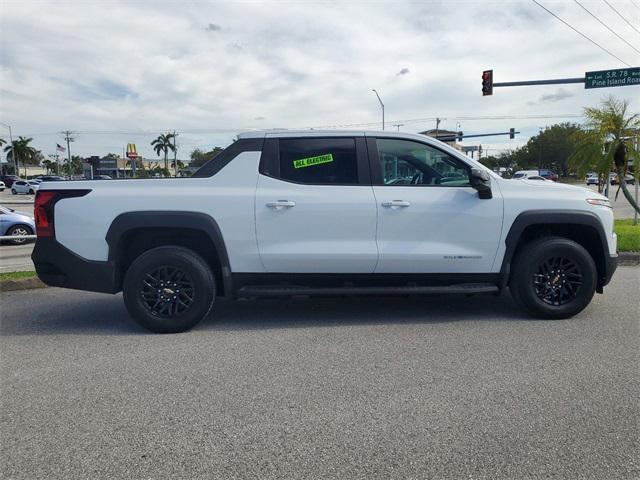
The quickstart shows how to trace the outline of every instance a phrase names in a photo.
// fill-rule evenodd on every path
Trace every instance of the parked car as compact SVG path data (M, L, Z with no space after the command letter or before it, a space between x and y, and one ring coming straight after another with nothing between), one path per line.
M554 182L558 180L559 176L554 172L548 169L539 169L539 175L544 178L548 180L554 181Z
M635 178L634 176L630 174L626 174L625 177L625 183L630 185L634 185L635 183ZM617 173L611 173L610 176L610 184L613 185L617 185L619 182Z
M559 177L554 173L547 169L541 169L537 170L525 170L517 171L512 177L512 179L528 179L531 177L542 177L548 180L552 181L556 181Z
M14 175L2 175L1 177L0 175L0 180L2 180L8 189L11 187L14 181L20 180L22 179L18 176Z
M552 180L545 178L541 176L532 175L527 177L526 180L536 180L541 181L552 182Z
M0 192L4 191L6 187L4 182L0 181Z
M65 178L60 176L52 175L45 175L37 178L42 182L57 181L65 181Z
M15 236L15 240L9 240L10 243L17 244L25 244L28 240L24 238L19 238L28 235L32 235L36 232L34 218L25 214L20 213L10 208L0 206L0 236Z
M32 180L26 181L22 180L18 180L13 183L11 190L12 194L29 194L33 195L37 192L41 184Z
M599 178L597 174L593 173L588 173L585 180L586 181L586 185L598 185L599 183Z
M436 139L421 135L398 132L308 131L254 131L238 135L238 140L188 178L161 181L150 179L127 182L91 181L43 183L34 200L38 236L32 257L39 278L48 285L115 294L121 291L129 314L150 331L166 333L189 330L212 310L217 297L237 298L309 296L455 294L499 294L509 288L516 302L536 318L566 319L584 310L596 292L602 293L617 267L617 238L613 228L613 212L607 197L584 188L559 183L506 181L489 169ZM456 181L443 183L444 171L458 173ZM413 179L410 185L392 184L396 177Z

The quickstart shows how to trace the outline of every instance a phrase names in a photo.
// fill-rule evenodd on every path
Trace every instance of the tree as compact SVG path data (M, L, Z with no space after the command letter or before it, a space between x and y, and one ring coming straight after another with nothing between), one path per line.
M51 173L55 173L56 169L56 162L55 162L51 160L46 159L42 161L42 165L45 169L47 174Z
M150 143L154 148L154 150L159 157L162 151L164 154L164 162L165 166L164 168L167 172L169 171L168 160L168 152L176 150L174 145L172 141L175 137L175 135L171 133L167 133L165 134L161 134L155 139Z
M70 162L67 160L62 167L62 170L65 175L71 176L75 175L79 175L83 173L83 161L81 157L76 155L73 155Z
M578 125L570 123L562 123L549 126L528 140L527 144L507 154L510 166L517 169L531 169L548 168L566 177L570 174L569 158L576 144L575 135L580 129Z
M628 101L609 96L601 102L600 108L590 107L584 109L584 114L586 121L584 128L577 136L577 144L570 158L571 162L581 176L592 168L608 181L610 169L614 168L618 176L619 184L624 196L634 209L640 213L640 208L627 188L625 177L629 169L629 158L634 159L636 183L639 179L637 167L640 161L640 152L631 140L637 136L640 129L640 114L628 114Z
M40 164L39 152L33 147L30 144L33 139L21 136L16 140L14 140L12 144L5 146L4 150L6 154L7 161L13 161L14 157L19 161L21 161L26 170L26 164Z
M221 152L225 149L218 147L214 147L211 151L205 152L197 148L192 151L190 155L191 161L192 159L190 166L195 167L200 167L214 158Z

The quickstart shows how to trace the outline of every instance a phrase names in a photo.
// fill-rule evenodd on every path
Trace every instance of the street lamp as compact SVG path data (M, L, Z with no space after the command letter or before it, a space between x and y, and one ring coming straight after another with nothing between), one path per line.
M1 125L9 129L10 142L12 149L12 156L14 161L15 175L18 175L18 164L17 155L14 146L12 136L12 130L10 125L0 122L0 126Z
M375 93L378 100L381 106L382 110L382 130L385 130L385 125L384 114L385 108L383 103L378 93L375 89L373 89L371 90Z

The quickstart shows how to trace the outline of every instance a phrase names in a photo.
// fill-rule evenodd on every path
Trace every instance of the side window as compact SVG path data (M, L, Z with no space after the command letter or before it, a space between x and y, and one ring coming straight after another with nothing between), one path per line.
M412 141L397 139L376 139L379 159L384 185L418 185L441 186L469 186L469 167L463 162L431 146Z
M279 144L279 164L280 172L279 177L284 180L308 184L358 184L358 179L356 149L354 138L298 138L294 139L280 139Z

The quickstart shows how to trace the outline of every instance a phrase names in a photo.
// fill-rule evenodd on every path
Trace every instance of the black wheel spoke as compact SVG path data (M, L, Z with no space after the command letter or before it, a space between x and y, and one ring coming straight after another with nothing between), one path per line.
M540 263L531 280L537 297L543 302L553 306L560 306L575 300L582 285L582 274L579 266L572 259L564 257L549 257Z
M188 310L192 306L195 297L194 293L195 289L193 281L187 273L180 268L175 266L163 265L145 273L139 288L139 297L142 303L153 315L167 318L178 316Z

